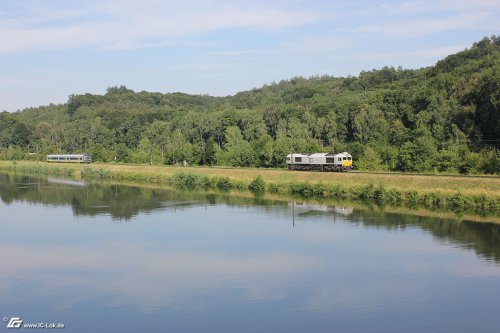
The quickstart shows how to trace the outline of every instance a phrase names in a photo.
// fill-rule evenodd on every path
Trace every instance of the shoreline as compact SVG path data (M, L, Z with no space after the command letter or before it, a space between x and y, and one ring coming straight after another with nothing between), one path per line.
M112 164L51 164L44 162L16 161L0 161L0 170L40 175L53 175L73 177L79 179L96 179L126 181L142 183L165 184L190 188L196 187L218 189L224 191L236 190L253 192L257 195L268 193L295 195L305 198L315 198L360 201L381 206L390 206L410 208L418 207L450 211L460 214L471 212L478 215L500 215L500 177L469 177L420 175L410 174L396 174L328 173L280 170L281 169L255 169L204 167L188 167Z

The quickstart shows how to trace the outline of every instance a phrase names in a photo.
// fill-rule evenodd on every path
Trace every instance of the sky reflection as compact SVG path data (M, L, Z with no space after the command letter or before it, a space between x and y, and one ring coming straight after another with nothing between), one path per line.
M63 197L41 199L42 193L25 190L24 199L0 203L0 279L0 316L18 315L30 320L54 320L66 322L69 332L88 332L88 317L100 330L113 331L266 332L285 331L290 332L373 331L396 332L478 331L487 332L500 325L495 309L500 305L500 278L498 227L392 214L376 214L372 212L302 205L292 224L290 205L251 204L251 198L240 202L235 197L222 199L185 197L169 200L169 193L138 189L132 191L138 198L127 223L116 223L114 213L75 214L73 201L63 204ZM104 200L95 200L99 193L126 193L127 187L114 188L98 188L91 201L78 203L84 211L92 205L111 206ZM128 204L134 197L129 193L123 203ZM112 200L115 206L121 201L119 195ZM170 209L182 201L182 208Z

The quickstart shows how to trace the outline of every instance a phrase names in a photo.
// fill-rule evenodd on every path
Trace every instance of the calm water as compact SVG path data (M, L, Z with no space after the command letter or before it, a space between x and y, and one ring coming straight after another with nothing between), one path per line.
M500 332L500 226L375 212L347 207L312 205L195 192L191 193L115 185L89 184L73 181L0 175L0 318L6 317L7 322L0 323L0 331L10 331L6 327L11 317L20 317L23 323L65 323L65 332L428 332Z

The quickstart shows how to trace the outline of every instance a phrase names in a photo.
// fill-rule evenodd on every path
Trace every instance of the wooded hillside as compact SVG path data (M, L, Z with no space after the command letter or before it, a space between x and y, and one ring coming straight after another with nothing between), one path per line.
M90 153L95 161L109 162L114 161L138 163L173 164L185 161L191 164L268 167L282 167L289 152L315 152L348 151L353 155L357 169L465 173L500 173L500 37L494 36L473 44L470 48L447 57L433 66L416 70L389 67L360 73L357 77L340 78L328 76L305 78L298 77L225 97L171 93L134 92L124 86L108 88L105 95L71 95L65 104L30 108L14 113L0 112L0 159L43 159L47 153Z

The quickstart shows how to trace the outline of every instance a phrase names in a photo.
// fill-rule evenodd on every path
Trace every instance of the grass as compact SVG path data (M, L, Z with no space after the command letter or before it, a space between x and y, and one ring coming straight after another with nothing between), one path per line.
M180 186L213 188L225 191L250 189L255 192L262 192L266 190L270 193L293 194L305 197L318 197L368 201L379 205L414 206L449 209L457 211L473 211L477 213L500 214L500 177L481 177L441 176L404 174L348 173L293 172L274 169L196 167L149 166L145 165L103 164L80 165L70 164L50 164L43 162L13 161L0 161L0 170L15 171L36 174L47 174L99 179L109 179L155 183L166 183Z

